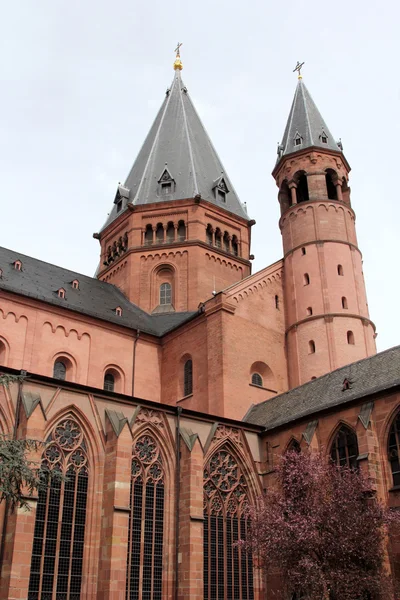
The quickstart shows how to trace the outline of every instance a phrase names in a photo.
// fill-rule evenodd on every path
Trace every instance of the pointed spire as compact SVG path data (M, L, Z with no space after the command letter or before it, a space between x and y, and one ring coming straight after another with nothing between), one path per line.
M299 73L298 81L292 105L282 141L278 148L278 162L283 156L312 147L318 147L337 152L341 152L341 148L335 140L327 126L309 92L303 81L302 77Z
M239 199L229 178L195 109L188 92L181 78L182 65L178 46L176 60L174 64L175 73L171 87L167 89L165 98L153 124L123 186L118 186L125 191L125 196L116 200L103 229L125 210L128 203L136 205L149 204L165 201L193 198L197 196L243 218L248 219L247 212ZM225 190L218 191L222 172Z

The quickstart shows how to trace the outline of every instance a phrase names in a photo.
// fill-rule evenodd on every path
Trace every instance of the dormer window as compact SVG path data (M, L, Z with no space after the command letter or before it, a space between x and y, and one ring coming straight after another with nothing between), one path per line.
M297 132L294 138L294 145L297 146L301 145L303 140L302 136Z
M159 192L161 195L166 196L173 193L175 188L175 180L170 172L166 166L158 181L160 187Z
M116 316L120 316L118 317L122 316L122 309L121 307L117 307L115 310L115 311Z
M171 193L172 191L172 182L168 181L170 182L162 182L161 185L161 190L163 195L167 195Z
M21 271L22 269L22 262L20 260L16 260L13 264L15 270Z
M217 200L223 203L226 203L226 197L229 192L229 190L225 180L223 176L221 175L218 179L213 182L213 188L216 201Z
M328 143L328 137L327 135L323 130L320 136L321 143L326 144Z
M117 207L117 213L119 213L121 211L122 207L122 199L118 201L116 205Z
M0 279L2 279L3 275L3 271L4 270L0 269Z
M79 281L76 279L72 281L72 285L71 283L73 289L79 289Z
M65 293L66 293L64 288L61 288L57 290L57 294L59 298L64 299L65 299Z

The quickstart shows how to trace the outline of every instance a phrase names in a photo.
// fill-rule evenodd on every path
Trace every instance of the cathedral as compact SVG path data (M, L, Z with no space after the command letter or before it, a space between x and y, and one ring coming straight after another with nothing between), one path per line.
M245 509L273 484L275 467L287 448L319 451L338 464L357 467L371 477L378 498L387 505L400 508L400 346L376 354L375 325L370 319L349 183L350 166L340 141L335 140L300 75L272 173L277 185L283 254L276 262L252 274L251 233L255 223L240 200L183 83L181 58L178 47L172 84L124 183L119 184L103 227L93 235L99 246L99 263L94 278L19 253L17 249L0 248L0 373L21 376L18 382L0 388L0 433L48 442L32 458L65 474L66 479L28 498L30 510L9 511L5 503L0 503L0 599L62 600L291 600L278 575L272 582L234 542L246 538L249 525ZM400 575L400 546L388 539L390 569Z

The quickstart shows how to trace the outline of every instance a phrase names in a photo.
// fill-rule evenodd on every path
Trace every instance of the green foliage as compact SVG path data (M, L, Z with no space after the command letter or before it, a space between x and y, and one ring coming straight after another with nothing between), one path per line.
M13 511L18 506L29 509L29 496L46 488L50 481L64 479L63 475L58 471L49 471L41 467L40 463L33 461L28 458L28 454L33 451L37 451L42 448L46 444L35 440L14 440L2 435L0 438L0 502L7 501Z
M29 497L47 487L53 481L66 479L58 470L50 471L42 467L40 462L33 461L28 457L30 453L39 451L44 449L46 443L36 440L29 440L13 439L9 436L0 434L0 503L6 500L13 511L16 507L23 507L29 510ZM0 385L8 389L13 383L23 381L24 376L17 375L0 374Z

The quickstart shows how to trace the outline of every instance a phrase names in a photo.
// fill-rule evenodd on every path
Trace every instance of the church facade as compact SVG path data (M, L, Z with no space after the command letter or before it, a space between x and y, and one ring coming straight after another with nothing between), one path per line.
M1 503L0 599L60 600L99 599L156 600L178 598L213 600L290 599L279 578L269 582L234 542L247 536L246 508L272 484L278 457L291 446L322 451L336 463L357 466L372 477L379 498L392 506L400 505L400 346L376 355L374 323L370 320L349 184L349 166L340 142L336 143L300 75L273 173L278 189L284 258L252 275L251 231L255 223L239 199L203 125L181 78L182 63L178 52L173 82L126 180L119 185L106 223L94 236L100 246L100 262L94 279L0 247L0 372L24 376L20 382L0 389L0 432L49 442L34 458L67 474L67 480L29 500L32 510L11 512ZM398 547L390 545L390 568L397 572Z

